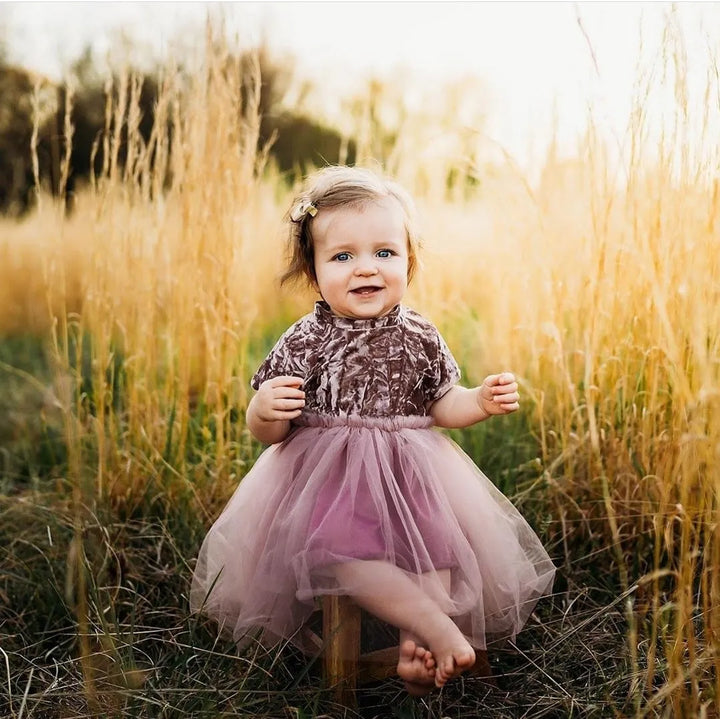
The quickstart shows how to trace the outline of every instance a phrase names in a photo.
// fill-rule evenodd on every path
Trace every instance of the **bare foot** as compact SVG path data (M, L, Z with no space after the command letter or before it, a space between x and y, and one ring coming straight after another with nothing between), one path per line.
M475 662L475 653L470 644L463 640L463 641L445 648L438 652L437 666L434 679L436 687L442 687L450 679L459 675L463 672L471 668Z
M434 676L434 682L437 687L442 687L452 678L471 668L475 662L475 653L472 647L467 641L457 626L449 617L445 616L441 622L434 627L433 636L426 636L436 662L436 670Z
M400 645L399 658L397 668L397 673L404 681L404 685L408 693L414 696L423 696L429 693L435 686L435 675L436 671L434 657L430 651L418 645L413 640L406 640Z

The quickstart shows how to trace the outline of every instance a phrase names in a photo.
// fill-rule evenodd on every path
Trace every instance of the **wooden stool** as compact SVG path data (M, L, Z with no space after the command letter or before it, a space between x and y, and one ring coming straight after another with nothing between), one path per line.
M328 686L333 688L336 701L348 707L356 706L356 685L381 680L395 676L398 659L398 646L361 654L360 640L361 634L361 610L349 597L343 596L325 595L322 599L323 629L323 654L325 678ZM476 650L476 661L469 673L487 678L494 685L486 651Z

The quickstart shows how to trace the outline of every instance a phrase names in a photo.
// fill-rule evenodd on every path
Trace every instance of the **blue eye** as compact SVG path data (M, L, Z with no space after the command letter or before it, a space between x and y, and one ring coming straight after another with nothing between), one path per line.
M334 258L336 260L340 262L344 262L349 261L350 257L349 253L345 252L342 252L337 254Z
M394 253L390 250L386 249L381 249L383 250L380 250L376 253L379 258L390 258L393 254Z

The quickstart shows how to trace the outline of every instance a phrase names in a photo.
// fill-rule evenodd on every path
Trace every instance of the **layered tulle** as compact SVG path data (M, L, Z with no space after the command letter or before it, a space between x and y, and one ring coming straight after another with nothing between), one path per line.
M307 651L316 648L302 629L322 594L356 594L347 572L336 572L339 564L361 560L382 561L391 573L401 572L440 603L475 647L485 649L487 640L514 637L524 624L538 599L551 588L555 569L541 543L522 516L454 443L431 427L430 417L364 418L303 415L300 426L284 442L265 451L241 483L204 541L198 559L191 591L191 608L213 616L239 643L258 632L265 643L288 638ZM387 592L381 571L368 587L365 573L362 591Z

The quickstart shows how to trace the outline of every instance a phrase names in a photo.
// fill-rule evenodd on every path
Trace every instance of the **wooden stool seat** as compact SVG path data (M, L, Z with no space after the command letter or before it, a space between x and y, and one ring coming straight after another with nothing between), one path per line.
M328 686L333 688L336 701L346 706L352 707L356 706L356 697L355 693L357 685L375 681L380 681L396 675L399 648L395 646L361 654L361 610L349 597L328 595L322 598L323 629L322 652L325 678ZM492 675L486 651L476 650L476 661L469 673L488 678L492 684Z

